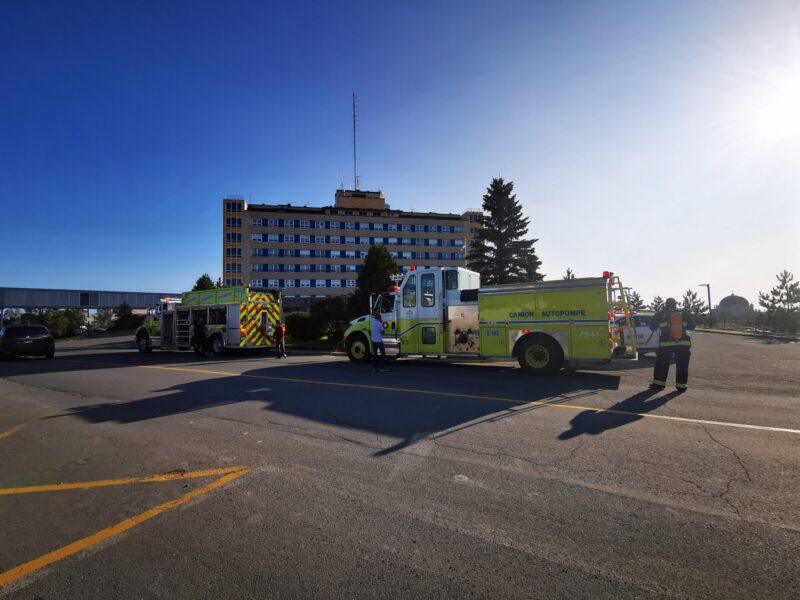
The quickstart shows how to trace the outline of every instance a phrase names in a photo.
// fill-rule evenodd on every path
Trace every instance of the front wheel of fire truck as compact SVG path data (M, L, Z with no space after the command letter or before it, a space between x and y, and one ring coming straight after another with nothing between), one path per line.
M149 343L149 339L146 333L140 333L136 339L137 347L140 353L144 353L151 352L152 348Z
M523 370L529 373L541 375L549 375L559 371L563 363L563 353L560 347L552 338L542 335L533 335L521 341L517 351L518 360Z
M346 347L348 357L352 362L359 363L365 363L369 361L370 357L368 342L365 336L359 333L355 333L347 338Z

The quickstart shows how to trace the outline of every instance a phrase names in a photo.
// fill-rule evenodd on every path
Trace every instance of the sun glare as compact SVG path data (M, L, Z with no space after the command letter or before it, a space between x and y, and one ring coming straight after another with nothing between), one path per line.
M753 107L755 111L754 118L754 134L763 140L776 141L795 138L800 138L800 60L795 68L775 72L765 80L763 89L757 91L756 100Z

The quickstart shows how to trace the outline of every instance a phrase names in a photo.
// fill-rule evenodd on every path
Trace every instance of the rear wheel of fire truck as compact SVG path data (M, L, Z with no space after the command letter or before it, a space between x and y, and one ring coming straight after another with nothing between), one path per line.
M542 335L534 335L522 341L517 351L518 360L522 369L529 373L544 375L556 373L561 367L563 363L563 354L561 348L552 338Z
M137 336L136 341L138 350L142 353L146 353L151 351L153 349L150 345L148 336L144 333L141 333Z
M223 339L221 335L213 335L210 340L209 347L213 356L218 357L222 355L225 349L225 344Z
M346 347L348 357L352 362L359 363L365 363L370 360L370 356L368 343L366 337L359 332L348 337Z

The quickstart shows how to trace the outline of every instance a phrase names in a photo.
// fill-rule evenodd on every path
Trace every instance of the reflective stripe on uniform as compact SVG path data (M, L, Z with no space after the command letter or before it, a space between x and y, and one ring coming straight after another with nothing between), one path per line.
M676 383L676 388L679 389L687 389L689 385L681 383Z
M659 343L659 347L665 347L686 346L691 346L691 340L681 340L679 341L662 341Z
M658 380L654 379L652 383L656 385L665 386L666 386L666 381Z

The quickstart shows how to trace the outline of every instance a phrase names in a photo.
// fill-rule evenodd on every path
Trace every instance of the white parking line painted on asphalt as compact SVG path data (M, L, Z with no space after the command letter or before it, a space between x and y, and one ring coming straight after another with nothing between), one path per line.
M272 391L271 388L265 387L263 388L259 388L248 390L247 393L252 393L265 392Z

